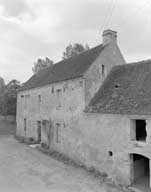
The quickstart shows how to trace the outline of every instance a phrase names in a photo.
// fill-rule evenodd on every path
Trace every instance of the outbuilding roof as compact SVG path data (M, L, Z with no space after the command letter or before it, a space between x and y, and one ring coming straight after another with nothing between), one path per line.
M145 60L147 61L143 61L124 65L114 66L107 78L94 97L90 102L89 105L86 110L87 112L102 113L118 114L145 115L150 115L151 113L151 60Z
M103 44L88 50L80 54L61 61L55 64L54 65L43 69L36 74L31 77L19 90L20 91L22 91L38 87L54 83L61 81L77 78L83 76L83 75L103 50L104 48Z

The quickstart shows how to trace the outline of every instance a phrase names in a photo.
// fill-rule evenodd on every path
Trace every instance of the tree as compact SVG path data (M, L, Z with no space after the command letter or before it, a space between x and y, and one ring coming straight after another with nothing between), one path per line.
M47 57L44 59L40 59L40 58L36 61L38 62L34 62L34 67L32 69L33 73L35 74L41 70L42 69L46 67L48 67L52 65L53 65L54 62Z
M2 114L5 115L12 115L16 116L16 110L17 96L17 92L18 90L21 86L20 82L14 79L15 80L11 80L7 85L6 84L4 88L3 99L3 109Z
M4 94L5 86L5 82L3 78L1 76L0 79L0 113L1 115L4 110L3 107L4 109L4 100L3 102L4 98Z
M81 44L75 43L77 44L71 45L73 44L70 44L66 47L64 52L63 53L63 57L61 58L65 59L79 54L89 49L89 46L86 44L85 46Z
M0 89L4 87L5 86L5 82L3 78L1 76L0 79Z

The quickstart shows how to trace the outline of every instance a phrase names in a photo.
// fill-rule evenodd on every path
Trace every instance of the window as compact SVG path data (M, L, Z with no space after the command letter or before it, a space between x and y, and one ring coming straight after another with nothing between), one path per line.
M113 152L111 151L109 151L108 154L110 157L113 156Z
M117 85L116 83L115 88L118 89L120 85L118 83Z
M79 83L80 87L84 86L83 85L83 83L82 79Z
M102 75L104 75L104 71L105 67L106 66L102 65Z
M61 105L61 89L58 89L56 90L58 103L57 107L59 107L60 109Z
M42 127L45 132L47 135L48 137L50 133L50 125L48 120L42 120Z
M51 92L54 93L54 86L52 86Z
M41 95L38 95L38 101L40 104L41 100Z
M57 123L56 126L56 143L60 143L61 141L61 127L60 123Z
M41 103L42 99L41 100L41 95L38 95L38 111L40 112L41 107Z
M24 131L28 130L27 129L27 120L28 119L24 118Z
M146 127L146 122L145 120L137 119L135 120L131 120L131 140L142 141L146 141L147 134Z
M37 121L37 136L38 142L41 142L41 121Z

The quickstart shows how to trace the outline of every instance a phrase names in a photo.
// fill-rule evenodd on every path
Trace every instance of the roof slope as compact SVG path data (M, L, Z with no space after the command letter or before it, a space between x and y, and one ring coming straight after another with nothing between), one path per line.
M146 60L148 61L143 61L141 62L128 64L119 66L115 66L110 73L99 90L91 101L86 111L89 112L112 113L110 114L139 114L150 115L151 113L151 60Z
M99 55L102 51L104 48L103 44L88 50L80 54L61 61L58 63L54 64L54 65L43 69L36 74L31 77L20 89L19 91L21 91L38 87L61 81L70 79L77 78L83 75L86 71Z

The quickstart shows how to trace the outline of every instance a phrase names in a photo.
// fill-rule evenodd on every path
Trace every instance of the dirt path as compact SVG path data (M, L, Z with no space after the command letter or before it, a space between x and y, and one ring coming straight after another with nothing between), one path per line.
M5 191L10 192L54 192L114 192L121 192L117 188L109 187L104 184L100 184L100 181L94 178L81 169L77 169L71 166L68 166L58 161L47 156L35 149L30 148L30 147L20 143L11 136L0 136L0 191L5 192Z

